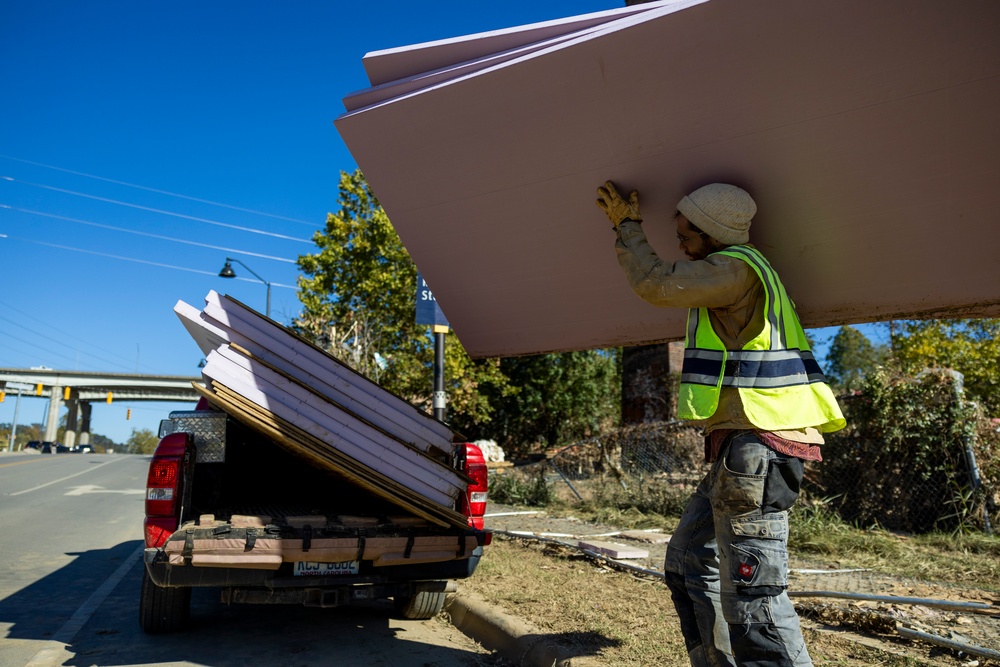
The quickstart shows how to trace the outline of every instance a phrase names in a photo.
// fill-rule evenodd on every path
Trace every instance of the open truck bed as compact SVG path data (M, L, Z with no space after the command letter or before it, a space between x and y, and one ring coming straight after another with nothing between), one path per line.
M161 426L161 441L151 462L147 486L145 533L146 545L140 621L147 633L180 630L187 621L192 587L219 587L223 602L278 603L335 606L358 600L393 598L400 613L410 618L426 618L438 613L452 581L472 575L490 535L481 528L486 499L486 467L479 449L457 441L449 429L280 326L237 303L210 292L204 313L180 303L176 310L208 356L204 385L195 385L203 397L196 411L173 412Z

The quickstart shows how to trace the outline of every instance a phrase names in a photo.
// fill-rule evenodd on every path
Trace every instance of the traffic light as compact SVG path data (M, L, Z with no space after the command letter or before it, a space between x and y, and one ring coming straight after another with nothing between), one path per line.
M107 404L111 404L112 402L112 392L108 391L110 392L107 392L106 402Z
M126 415L126 419L129 420L130 420L131 413L131 409L127 409Z
M64 389L64 401L68 401L70 399L71 393L71 387L67 386Z

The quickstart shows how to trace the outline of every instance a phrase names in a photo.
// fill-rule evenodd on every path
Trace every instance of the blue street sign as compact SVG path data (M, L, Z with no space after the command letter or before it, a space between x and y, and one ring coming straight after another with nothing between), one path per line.
M434 325L449 326L449 324L426 282L418 272L417 277L416 304L416 324L425 325Z

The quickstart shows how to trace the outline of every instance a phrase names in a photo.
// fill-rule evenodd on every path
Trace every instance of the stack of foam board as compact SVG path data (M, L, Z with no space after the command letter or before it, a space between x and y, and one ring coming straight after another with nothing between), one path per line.
M780 274L806 327L916 316L997 317L1000 313L1000 259L993 243L942 242L942 224L949 239L995 239L1000 192L1000 3L995 0L843 0L832 2L713 0L667 0L594 14L370 53L362 60L372 86L343 98L346 111L335 124L467 352L475 358L647 343L684 337L685 310L651 307L632 293L617 263L609 222L594 204L597 187L608 179L638 190L648 239L665 263L685 259L674 236L673 214L680 197L706 182L727 181L747 188L759 204L750 236Z
M466 526L466 518L453 509L468 480L444 461L451 450L453 434L448 427L353 370L304 339L230 297L223 297L210 291L203 311L179 301L174 311L207 357L203 371L206 387L195 386L212 404L296 453L351 479L371 492L440 525Z

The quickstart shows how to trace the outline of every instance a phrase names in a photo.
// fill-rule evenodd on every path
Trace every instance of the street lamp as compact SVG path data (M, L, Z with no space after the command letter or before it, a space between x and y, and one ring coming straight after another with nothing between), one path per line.
M248 270L254 276L267 286L266 316L270 318L271 288L271 284L260 276L244 263L239 260L227 257L224 265L218 275L223 278L237 278L236 274L231 265L232 262L236 262Z

